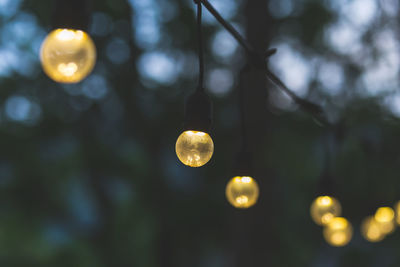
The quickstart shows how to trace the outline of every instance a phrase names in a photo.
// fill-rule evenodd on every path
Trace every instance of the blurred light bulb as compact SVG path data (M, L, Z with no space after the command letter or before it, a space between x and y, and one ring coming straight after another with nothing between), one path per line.
M229 181L226 187L226 197L229 203L233 206L237 208L244 208L242 209L248 208L256 204L259 194L259 188L257 182L253 178L246 176L236 176Z
M214 150L214 144L212 139L208 133L197 131L184 131L178 138L176 144L176 153L180 161L184 164L191 167L199 167L205 165L211 158L213 154Z
M339 247L347 245L350 241L351 240L353 231L350 222L346 219L342 217L335 217L327 224L325 226L323 231L323 235L327 243L333 246Z
M377 210L374 217L379 226L382 233L384 234L388 234L392 233L395 229L395 214L392 208L388 207L381 207L377 209Z
M96 49L92 40L88 34L81 30L63 29L56 29L49 33L43 42L41 47L40 58L44 72L52 79L57 82L64 83L75 83L79 82L89 75L95 65L96 57Z
M364 238L370 242L378 242L384 239L385 235L386 234L382 233L381 229L378 223L375 219L374 216L370 216L366 218L362 221L361 228L361 232Z
M395 204L396 220L397 224L400 225L400 201L399 201Z
M313 202L310 208L310 213L313 220L316 224L320 225L324 225L328 223L334 218L341 215L341 206L338 200L332 197L328 196L318 196Z

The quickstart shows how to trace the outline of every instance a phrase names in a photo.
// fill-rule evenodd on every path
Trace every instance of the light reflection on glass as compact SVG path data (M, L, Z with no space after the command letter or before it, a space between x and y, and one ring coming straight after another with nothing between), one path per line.
M211 158L213 154L214 150L214 144L212 139L209 134L203 132L197 131L184 131L178 138L176 144L176 153L180 161L184 164L191 167L200 167L206 164Z

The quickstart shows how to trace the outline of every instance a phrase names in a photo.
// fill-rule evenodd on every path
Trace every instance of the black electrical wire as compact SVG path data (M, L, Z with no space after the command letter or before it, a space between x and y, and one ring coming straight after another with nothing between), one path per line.
M204 54L203 47L202 28L202 5L200 1L197 1L197 24L198 44L198 48L199 68L199 73L198 90L204 90L203 84L204 82Z
M330 126L328 121L325 116L323 109L318 105L313 103L298 96L293 92L275 75L268 69L267 63L267 59L275 53L277 49L270 49L263 53L259 53L253 49L253 47L248 43L246 39L242 37L240 33L229 23L225 20L211 4L208 0L195 0L195 3L199 5L203 4L205 7L224 28L232 35L245 50L249 57L250 63L255 67L262 70L266 71L266 77L281 90L287 94L302 110L308 113L319 123L326 126Z
M244 48L247 52L252 53L253 49L249 43L241 36L237 30L230 25L219 13L207 0L198 0L199 3L204 5L210 13L214 16L217 21L223 25L233 36Z
M241 150L243 151L247 151L248 150L247 143L248 135L247 137L246 116L246 110L245 103L246 101L244 83L245 75L248 71L249 69L249 65L247 65L243 67L244 68L240 71L239 80L238 100L239 106L240 126L241 130L242 146Z
M52 28L55 29L60 28L64 28L88 31L92 10L92 5L91 0L53 0Z
M323 168L317 190L319 195L327 195L332 196L336 195L334 184L334 178L332 174L332 163L334 151L335 141L336 141L334 135L332 131L328 131L326 135L322 141L323 143L323 149L324 157Z

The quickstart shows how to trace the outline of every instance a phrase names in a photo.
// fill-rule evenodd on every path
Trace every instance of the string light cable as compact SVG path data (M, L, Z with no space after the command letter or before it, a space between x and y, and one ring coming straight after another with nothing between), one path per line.
M184 130L177 139L175 150L178 158L184 165L191 167L200 167L209 162L214 152L214 144L210 135L212 120L212 104L209 96L205 93L204 86L204 57L202 31L202 6L200 2L197 2L197 27L198 47L199 69L199 77L197 89L187 98L185 103Z
M42 67L47 76L53 80L60 83L78 83L88 76L94 68L96 60L96 49L93 41L87 32L90 16L89 0L55 0L53 15L52 30L46 37L41 45L40 56Z
M310 214L313 221L318 225L324 226L328 224L332 219L341 215L342 209L341 204L335 196L334 183L331 169L331 165L333 150L335 145L335 141L334 134L329 130L324 139L324 167L317 186L316 198L315 198L310 207Z
M195 0L195 4L196 3L200 2L211 14L237 41L244 49L248 55L248 57L252 66L265 72L266 78L286 94L299 106L301 110L311 115L318 124L324 126L329 126L330 124L327 119L322 107L316 104L302 98L298 96L292 91L273 73L269 69L267 65L268 58L276 53L277 49L273 48L261 53L255 50L237 30L219 14L219 13L208 0Z
M352 240L353 232L353 228L350 222L345 217L340 217L342 214L342 207L339 201L336 197L336 191L334 187L334 182L331 169L332 163L332 159L335 154L334 150L337 145L337 140L336 135L339 128L338 124L329 129L323 141L324 145L324 151L325 157L323 170L317 188L317 196L312 203L310 209L310 214L313 221L318 225L323 226L323 237L328 244L335 247L342 247L348 244Z
M246 112L245 101L244 84L245 77L248 72L251 71L250 65L246 64L244 68L241 71L239 76L238 97L240 120L241 146L238 154L237 155L232 177L226 186L225 193L228 202L234 207L240 209L246 209L254 206L257 202L259 195L259 185L253 177L252 160L252 154L249 146L247 142Z

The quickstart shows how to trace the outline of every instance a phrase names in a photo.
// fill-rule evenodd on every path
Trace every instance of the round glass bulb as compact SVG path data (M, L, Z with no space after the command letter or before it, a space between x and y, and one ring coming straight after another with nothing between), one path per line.
M336 217L329 221L331 222L326 224L323 231L323 235L327 243L333 246L339 247L347 245L350 241L351 240L353 231L350 222L346 219L342 217Z
M320 225L324 225L328 223L334 218L341 215L341 206L339 201L333 197L329 196L318 196L313 202L310 208L310 213L313 220L316 224Z
M395 204L396 220L397 224L400 225L400 201L399 201Z
M176 153L180 161L184 164L191 167L199 167L205 165L211 158L213 154L214 150L214 144L212 139L208 133L197 131L184 131L178 138L176 144Z
M375 219L374 216L370 216L366 218L362 221L361 228L361 232L364 238L370 242L378 242L384 239L385 235L386 234L382 233L381 229L378 223Z
M395 229L395 214L392 208L388 207L381 207L379 208L378 208L374 216L375 220L378 224L382 233L384 234L388 234L392 233Z
M241 208L243 209L248 208L256 204L259 194L259 188L257 182L253 178L246 176L236 176L229 181L226 187L226 197L229 203L233 206L237 208Z
M63 29L56 29L49 33L43 42L41 47L40 56L41 61L44 72L54 81L62 83L75 83L79 82L89 75L95 65L96 57L96 49L92 40L88 34L81 30Z

